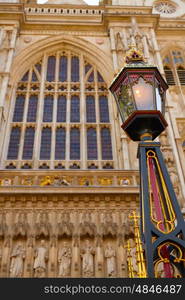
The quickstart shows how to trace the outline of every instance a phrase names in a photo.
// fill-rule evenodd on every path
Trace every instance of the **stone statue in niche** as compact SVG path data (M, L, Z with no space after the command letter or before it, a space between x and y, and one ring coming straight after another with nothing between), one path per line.
M81 249L82 265L82 273L83 277L93 277L94 273L94 257L95 251L93 247L90 244L89 240L86 240L85 242L85 246Z
M45 245L45 241L43 240L41 240L41 244L35 250L35 254L34 267L34 277L37 277L42 278L46 276L46 263L48 259L48 250Z
M48 217L46 213L41 213L39 214L38 215L36 225L36 235L38 236L42 235L46 237L50 234L49 233L50 225L48 221Z
M172 151L168 148L163 148L162 152L163 152L164 159L168 166L169 166L170 163L173 163L174 160Z
M96 226L92 221L92 216L91 212L87 211L86 211L80 214L80 216L81 221L80 222L80 229L79 231L81 236L86 234L90 236L90 237L95 235L97 230L96 231Z
M25 248L21 245L23 244L19 243L14 248L11 255L10 272L10 277L22 277L23 273L24 262L25 256Z
M65 277L70 275L71 264L71 260L72 254L70 246L69 248L66 242L64 242L63 246L60 250L59 248L58 258L59 266L59 271L58 276L61 277Z
M19 235L24 237L25 235L26 237L28 225L26 218L26 214L21 212L17 214L16 219L17 219L14 225L14 233L17 237Z
M1 213L0 216L0 238L2 238L3 237L6 230L6 228L4 214Z
M106 211L104 214L103 213L101 217L102 221L101 219L102 234L105 236L110 234L111 236L115 236L117 233L117 224L114 222L113 217L111 212L107 213Z
M108 243L106 249L105 247L105 251L104 255L106 259L107 263L107 276L110 277L115 277L116 275L116 255L115 248L114 250L110 243Z
M72 236L73 231L74 227L71 221L70 214L67 210L66 212L59 214L58 219L57 226L58 236L60 237L64 235L68 236Z
M176 171L174 167L173 167L169 169L169 172L172 184L173 184L173 186L176 196L179 196L180 191L179 188L179 179Z

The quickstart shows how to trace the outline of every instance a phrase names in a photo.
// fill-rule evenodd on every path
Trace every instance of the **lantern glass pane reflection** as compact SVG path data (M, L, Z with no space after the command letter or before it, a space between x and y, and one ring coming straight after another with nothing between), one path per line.
M132 86L134 96L136 104L137 110L155 110L153 98L153 88L152 83L148 82L147 82L141 77L140 77L137 83Z
M156 87L155 91L156 89L156 102L157 110L158 110L162 113L163 113L162 109L163 111L162 104L162 98L159 92L159 87Z
M132 92L130 87L131 86L126 84L121 86L120 91L118 98L118 103L120 112L123 119L123 120L127 119L130 114L132 114L133 111L135 111L134 103L132 95Z

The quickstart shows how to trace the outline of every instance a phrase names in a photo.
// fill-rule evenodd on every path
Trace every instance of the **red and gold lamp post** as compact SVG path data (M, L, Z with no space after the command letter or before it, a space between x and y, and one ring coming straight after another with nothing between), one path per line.
M165 110L165 98L168 85L161 75L157 67L148 65L144 61L142 53L138 50L132 47L127 53L125 67L120 71L111 84L110 89L115 98L123 123L121 127L133 141L139 141L138 150L138 156L140 164L140 194L141 234L146 262L147 274L148 277L164 277L168 278L181 277L185 277L185 224L171 181L160 150L160 143L152 141L162 133L167 126L164 116Z

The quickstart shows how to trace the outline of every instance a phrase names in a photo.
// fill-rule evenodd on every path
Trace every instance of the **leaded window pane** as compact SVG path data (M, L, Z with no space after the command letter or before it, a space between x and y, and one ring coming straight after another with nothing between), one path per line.
M49 95L45 97L44 102L44 107L43 118L43 122L52 122L53 114L53 96Z
M80 101L78 96L72 96L71 99L71 110L70 121L73 122L80 122Z
M26 128L24 140L23 154L22 159L32 159L33 153L34 140L35 132L35 128L31 127L27 127L29 128Z
M97 158L97 138L96 129L94 128L89 128L87 131L87 156L88 160L96 160Z
M79 58L77 56L73 56L71 59L71 81L74 82L79 82Z
M16 99L15 107L14 112L13 118L13 122L22 122L23 120L24 108L25 100L25 96L21 95L18 95Z
M67 58L66 56L62 56L60 57L59 68L59 81L63 82L67 81L67 64L68 66L67 62L68 64Z
M86 97L86 120L89 124L89 122L91 123L96 122L96 116L95 105L95 101L94 96L89 95L89 96Z
M40 154L40 159L43 160L43 159L46 160L50 160L51 148L51 128L50 128L47 127L42 129L41 143Z
M80 158L80 130L77 128L72 128L70 134L70 159L75 160L79 160Z
M48 57L47 69L47 73L46 80L50 82L55 81L55 70L56 60L55 56L52 56Z
M106 96L100 96L99 98L99 102L100 118L100 122L105 123L109 122L109 113L108 104L108 100Z
M111 137L109 128L102 128L101 131L101 141L102 155L102 159L105 160L112 160L112 148Z
M60 96L58 97L57 108L57 122L66 122L66 96Z
M65 149L66 137L66 133L65 128L57 128L56 132L56 136L55 153L55 159L57 160L62 159L60 160L65 160Z
M10 139L9 144L7 159L16 159L18 158L19 146L20 142L21 130L19 127L13 127L11 131Z
M29 99L28 109L27 118L27 122L36 122L37 111L37 107L38 99L37 95L31 95Z

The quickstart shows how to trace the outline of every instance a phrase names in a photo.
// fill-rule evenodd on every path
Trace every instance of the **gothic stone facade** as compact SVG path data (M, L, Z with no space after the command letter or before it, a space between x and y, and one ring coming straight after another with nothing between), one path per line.
M168 128L159 139L179 203L183 212L185 205L185 156L185 44L184 40L185 28L185 0L162 1L102 0L98 6L91 6L82 1L49 1L44 4L39 4L33 1L0 1L0 128L1 132L0 149L0 277L128 277L127 258L125 246L128 239L133 240L133 228L128 217L131 211L139 209L139 181L138 162L136 158L137 144L130 141L120 127L120 121L113 97L109 92L108 88L114 76L124 64L124 56L130 45L136 45L142 49L147 60L157 65L160 71L166 78L170 86L167 94L166 113Z

